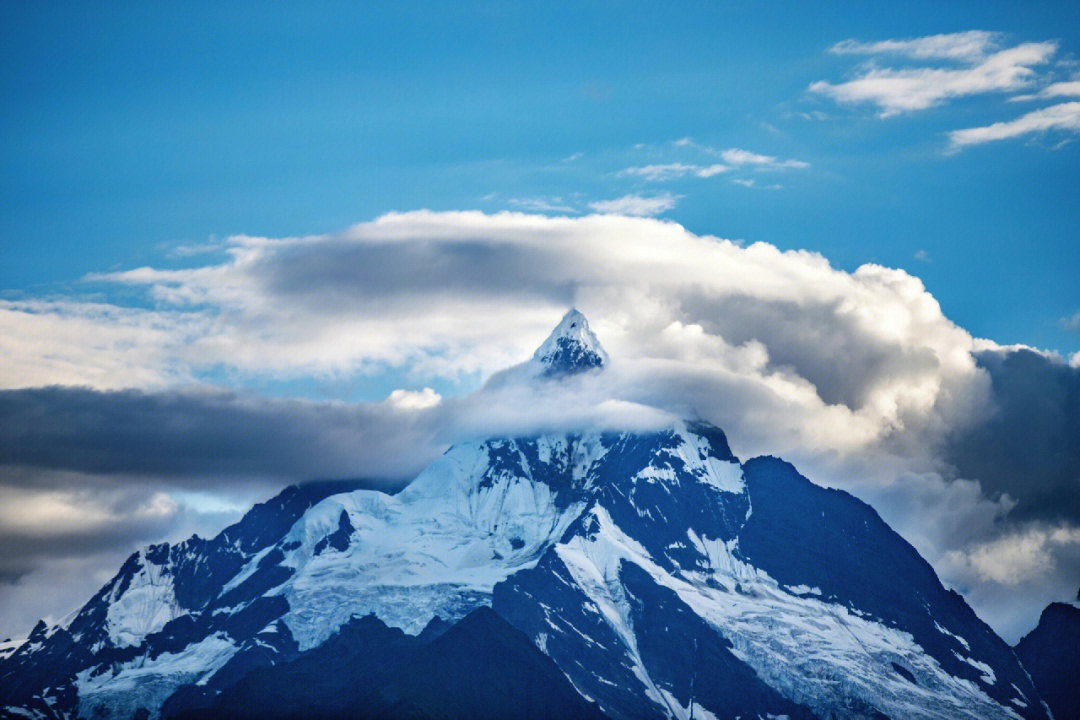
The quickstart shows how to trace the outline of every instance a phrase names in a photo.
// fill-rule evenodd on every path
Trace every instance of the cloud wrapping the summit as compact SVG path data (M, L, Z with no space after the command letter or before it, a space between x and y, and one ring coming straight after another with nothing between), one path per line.
M701 417L724 427L742 457L765 453L785 456L817 482L851 490L870 502L936 565L987 598L998 579L969 571L1039 522L1080 526L1080 510L1052 515L1041 483L990 472L976 462L986 443L998 443L1031 406L1011 399L1017 374L983 356L1000 351L949 321L920 281L906 272L869 264L845 273L818 254L695 235L674 222L608 215L571 218L500 212L393 213L334 234L291 238L231 237L226 260L178 270L147 267L93 276L96 283L120 284L148 296L150 309L7 304L0 320L9 362L0 399L0 470L28 503L57 490L63 477L79 476L90 493L140 487L145 505L157 494L231 488L241 494L311 477L366 477L399 484L453 442L472 437L570 428L653 427L675 416ZM613 360L607 371L540 388L493 382L461 396L401 390L378 402L353 404L269 399L239 393L175 388L215 368L251 378L343 377L394 370L429 386L432 379L488 374L527 359L570 305L582 309ZM1039 403L1078 370L1034 352L1031 363L1056 368L1024 395ZM101 325L82 368L76 355L44 363L64 346L86 344L87 330ZM1048 548L1053 573L1080 571L1065 563L1071 544ZM1071 464L1045 465L1056 488L1067 488ZM0 519L0 538L17 547L25 531ZM160 529L190 527L176 520L187 506L164 513ZM14 389L32 385L75 383L97 388ZM1022 527L1009 519L1015 508L1025 508ZM1005 624L991 600L981 609ZM0 570L32 577L32 566ZM115 350L122 363L98 364ZM1030 612L1048 598L1032 596ZM126 384L145 390L105 391ZM127 539L148 537L141 526Z
M387 215L336 234L296 238L232 237L226 262L179 270L144 268L95 276L95 280L143 289L158 305L146 313L159 325L177 330L103 342L103 352L120 344L140 346L154 377L197 377L201 369L225 365L241 373L277 376L340 375L402 366L419 377L455 377L472 372L490 373L528 355L567 306L583 306L613 356L713 375L725 373L771 398L769 405L785 409L792 428L774 451L797 447L846 452L899 435L915 439L961 425L987 402L987 379L971 356L973 338L946 318L919 280L902 271L867 264L850 273L835 269L819 254L694 235L673 222L612 216L553 218L515 213L419 212ZM12 343L15 368L32 366L42 348ZM55 313L13 311L19 326L54 322ZM4 378L9 388L50 382L37 374L31 383L14 373ZM113 388L122 379L109 377L94 385ZM58 331L54 343L71 342ZM94 309L81 321L92 322Z

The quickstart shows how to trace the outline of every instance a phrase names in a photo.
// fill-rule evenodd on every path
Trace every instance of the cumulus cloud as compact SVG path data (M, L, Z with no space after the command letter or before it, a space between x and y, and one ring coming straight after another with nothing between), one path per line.
M1054 569L1052 554L1059 548L1080 547L1080 528L1060 526L1052 529L1032 528L979 544L968 551L952 551L947 556L947 560L955 563L979 580L989 580L995 583L1014 586L1018 584L1040 579Z
M676 329L687 339L699 328L698 343L719 358L747 341L765 342L769 370L791 368L830 404L845 400L849 411L876 416L882 433L909 411L929 412L939 394L942 376L979 380L970 354L971 338L941 315L940 308L915 277L870 264L851 274L834 269L816 253L783 252L761 242L747 247L716 238L695 236L674 223L621 217L549 218L509 213L416 213L388 215L334 235L300 238L232 238L228 262L185 270L139 269L100 276L99 280L140 287L181 314L207 312L205 335L191 339L184 354L187 365L228 363L247 372L353 371L382 363L408 366L446 375L462 371L493 371L527 355L569 304L585 305L623 356L656 355L666 345L654 343L659 333Z
M1015 516L1043 520L1080 522L1080 412L1080 372L1060 359L1023 349L1015 351L983 351L976 355L979 365L987 370L991 381L993 402L984 420L961 433L954 433L945 446L943 456L963 477L978 478L989 493L1005 493L1016 499Z
M1012 120L993 123L989 125L952 131L949 135L951 144L954 149L1051 131L1060 131L1072 133L1080 133L1080 102L1067 102L1032 111Z
M870 55L874 60L857 70L853 79L837 83L822 80L810 84L809 90L842 103L868 103L878 106L881 118L921 110L939 105L948 100L967 96L1014 91L1030 87L1038 78L1037 67L1046 64L1058 50L1057 42L1031 42L1000 49L1000 36L981 31L865 43L849 39L832 47L832 53ZM915 63L902 67L884 67L877 62L890 55Z
M850 274L836 269L814 252L783 252L762 242L746 247L718 238L692 235L676 223L611 216L556 218L509 213L420 213L390 214L338 234L299 238L231 238L227 262L182 270L138 269L98 276L98 280L142 288L187 328L197 316L204 332L169 346L148 338L150 365L166 354L178 375L224 364L248 373L346 373L393 366L450 378L461 372L491 372L528 355L569 304L584 307L615 355L698 373L701 366L727 370L732 378L750 378L778 399L802 410L790 416L807 427L793 442L823 449L851 448L898 432L958 425L986 396L987 377L974 362L972 337L946 319L918 279L900 271L867 264ZM34 364L36 348L11 344L24 365ZM810 420L819 411L832 421L818 425ZM62 376L40 378L44 382L66 382Z
M1066 601L1075 597L1080 571L1080 527L1063 525L1036 525L1013 530L983 542L973 543L961 549L948 551L936 564L939 572L949 577L954 585L980 612L981 616L1009 641L1014 642L1033 628L1038 620L1038 609L1051 601Z
M397 389L391 392L387 399L388 403L395 407L403 409L425 409L438 405L442 399L441 395L428 386L419 391L412 391L404 389Z
M255 492L310 477L367 477L387 488L400 484L453 442L472 437L571 428L654 427L675 416L699 417L724 427L742 457L765 453L787 456L818 483L849 489L872 503L952 581L997 608L986 583L1000 583L961 561L945 562L948 552L1001 554L1004 563L1031 527L1080 527L1080 508L1068 502L1080 370L1041 353L996 349L952 323L916 276L870 263L847 273L815 253L694 235L674 222L609 215L577 217L420 211L387 215L334 234L293 238L231 237L224 259L181 270L139 268L94 277L147 295L155 310L80 311L67 306L5 306L0 323L10 364L0 377L10 390L0 393L0 470L11 493L63 524L72 481L93 493L143 487L133 506L153 509L159 492L179 503L172 514L140 516L164 535L182 526L167 518L183 514L182 493ZM571 304L583 309L613 360L606 372L524 389L499 373L473 392L441 398L434 390L400 390L366 403L312 402L172 385L212 368L272 377L394 371L422 377L458 378L463 373L490 373L527 359ZM131 352L111 373L96 373L113 346L93 347L119 325L115 348ZM65 337L40 343L55 327L76 347L62 364L49 364ZM1025 617L1035 617L1047 594L1026 592ZM1057 582L1068 569L1050 552L1050 574ZM147 536L141 527L128 530L123 543ZM38 565L9 573L40 578ZM997 594L1019 603L1017 585ZM94 386L41 388L28 385L57 383ZM116 390L125 374L138 389ZM79 319L75 329L63 329L69 315ZM79 358L79 342L93 349Z

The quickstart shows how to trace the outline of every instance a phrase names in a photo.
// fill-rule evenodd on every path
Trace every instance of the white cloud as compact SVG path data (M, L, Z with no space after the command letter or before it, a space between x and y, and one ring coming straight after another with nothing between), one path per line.
M675 207L680 196L665 192L650 196L645 196L637 194L630 194L611 200L590 202L588 207L597 213L643 217L659 215Z
M177 503L168 495L162 492L155 492L135 503L118 508L114 502L103 501L102 494L90 492L86 487L78 490L60 489L48 491L27 491L21 488L0 486L6 501L0 505L0 527L5 532L44 537L75 533L85 533L104 530L121 523L141 524L170 518L177 513Z
M695 171L695 175L702 178L708 178L728 171L730 169L726 166L721 164L713 164L706 166L699 166Z
M652 181L661 181L691 175L701 178L708 178L728 171L730 168L721 164L712 164L707 166L681 163L665 163L626 168L618 173L622 176L636 176Z
M661 182L684 177L710 178L740 168L762 170L802 169L809 167L809 163L795 159L782 160L774 156L761 154L738 148L719 149L698 143L691 138L683 137L670 143L671 147L678 148L681 154L685 155L688 149L699 158L721 158L723 163L707 162L689 162L679 161L627 167L616 174L621 177L635 177L654 182Z
M697 142L688 136L671 142L671 145L678 148L689 148L702 155L718 157L733 167L754 166L773 168L793 168L800 169L809 167L809 163L795 159L781 160L776 157L758 153L739 148L734 148L721 149Z
M419 391L412 391L404 389L397 389L391 392L386 401L390 405L396 408L406 410L420 410L434 407L442 401L442 396L429 387L425 387Z
M205 243L192 245L184 244L178 245L172 248L169 252L170 256L183 258L220 252L224 247L218 243Z
M528 198L511 198L507 200L508 204L524 210L539 212L554 212L561 213L576 214L578 210L564 201L561 197L532 197Z
M1038 77L1035 67L1047 63L1057 50L1057 42L1025 43L991 52L995 36L978 31L974 32L932 36L907 40L890 40L874 43L860 43L848 40L833 47L833 52L844 54L898 55L911 60L947 60L956 62L951 66L926 65L900 68L882 67L875 63L860 69L854 79L839 83L816 81L808 89L842 103L871 103L878 106L882 117L931 108L950 99L988 93L1012 91L1029 87Z
M835 54L854 54L867 55L894 54L915 59L931 59L975 62L983 58L989 51L997 46L1000 37L998 33L983 31L967 31L958 33L940 34L911 39L895 40L896 39L865 43L850 39L838 43L829 50Z
M17 388L54 384L91 386L97 388L158 387L190 379L187 366L173 361L189 341L208 331L210 320L197 313L159 312L90 302L24 300L20 301L0 300L0 388Z
M792 168L801 169L810 166L806 162L792 159L780 161L776 157L759 154L736 148L730 148L719 153L724 161L736 166L750 165L765 168Z
M1065 81L1052 83L1033 94L1026 94L1013 96L1009 101L1013 102L1028 101L1040 99L1048 99L1066 97L1080 97L1080 79Z
M1053 83L1042 89L1038 94L1039 97L1044 98L1069 97L1080 97L1080 80L1065 81Z
M758 397L761 423L738 420L765 440L774 426L787 436L783 447L852 448L878 441L901 429L911 433L951 426L965 417L985 381L971 359L972 338L947 320L916 277L871 264L845 274L814 253L782 252L761 242L747 247L716 238L696 236L674 223L614 216L563 218L510 213L420 212L387 215L334 235L297 238L231 238L227 262L182 270L139 269L100 276L99 280L145 288L161 305L153 318L179 332L131 336L127 363L145 360L147 381L194 375L199 368L224 366L242 373L294 376L367 372L394 365L422 375L454 378L464 372L491 372L529 354L569 304L583 304L615 357L639 358L658 373L689 373L719 392ZM65 342L72 342L73 364L92 327L44 348L23 341L7 343L20 367L31 368ZM675 196L629 197L593 206L604 212L656 213L672 206ZM35 376L36 383L93 377L89 369L77 372L44 371ZM18 317L51 324L56 318ZM132 371L130 385L144 377ZM100 361L90 353L91 370ZM787 419L775 425L776 412Z
M775 183L764 185L757 184L754 178L733 178L732 182L747 188L753 188L771 190L778 190L783 188L782 185Z
M946 563L957 566L953 571L958 574L968 574L976 580L985 580L1004 585L1014 586L1034 581L1052 572L1055 564L1054 555L1060 548L1080 548L1080 528L1065 526L1052 528L1031 528L978 544L965 551L954 551L947 554Z
M1060 131L1080 133L1080 102L1069 102L1035 110L1013 120L994 123L990 125L953 131L949 135L952 148L958 149L963 147L1019 137L1025 135L1056 130Z

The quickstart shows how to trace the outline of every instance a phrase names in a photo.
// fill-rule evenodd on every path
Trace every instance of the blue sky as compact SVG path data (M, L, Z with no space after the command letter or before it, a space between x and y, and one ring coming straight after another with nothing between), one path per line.
M215 532L243 508L288 483L319 477L362 476L400 482L462 436L629 420L627 408L694 413L725 428L737 455L780 454L817 482L849 490L870 503L1009 640L1029 628L1047 601L1075 597L1080 557L1080 202L1080 3L974 3L367 3L128 3L8 3L0 31L0 628L28 629L41 614L59 617L90 595L139 544ZM570 305L582 309L613 360L607 380L574 401L499 395L486 378L528 357Z
M525 209L532 198L577 206L632 193L680 195L666 215L695 232L819 251L841 269L872 261L907 269L923 279L948 316L978 336L1070 352L1080 351L1080 335L1061 323L1080 310L1080 211L1080 147L1075 133L1035 134L947 153L949 131L1013 118L1033 109L1001 92L958 98L924 110L882 118L873 104L841 104L807 90L814 81L843 82L868 58L829 53L829 47L848 38L866 42L982 29L1003 33L1002 46L1056 40L1060 48L1039 73L1067 80L1080 51L1080 8L1073 3L849 5L702 3L680 9L644 4L317 4L312 8L254 4L230 11L152 4L90 4L9 6L3 32L0 128L0 221L4 247L0 286L9 295L103 291L78 282L85 273L192 261L167 255L177 245L196 246L240 232L274 237L334 231L394 209ZM736 184L732 174L648 184L617 173L628 166L698 160L668 147L679 138L809 163L805 170L754 176L755 188Z

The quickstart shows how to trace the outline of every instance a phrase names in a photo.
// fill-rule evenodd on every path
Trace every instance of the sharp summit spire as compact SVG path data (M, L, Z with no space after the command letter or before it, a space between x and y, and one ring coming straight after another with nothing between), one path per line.
M570 374L605 366L608 362L609 358L592 331L585 316L576 309L571 309L564 316L560 322L540 347L535 352L534 359L543 365L545 375L559 375Z

